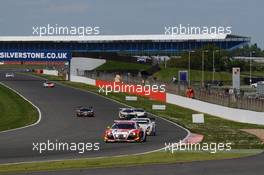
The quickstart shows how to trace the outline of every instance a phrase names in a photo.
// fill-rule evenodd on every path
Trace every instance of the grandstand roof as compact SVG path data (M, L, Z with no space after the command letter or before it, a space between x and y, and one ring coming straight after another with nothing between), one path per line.
M214 35L216 34L201 34L197 35L101 35L79 36L68 36L70 35L65 36L59 35L61 36L1 36L0 38L0 42L9 41L56 41L54 42L67 41L69 42L74 41L143 41L150 40L148 41L163 40L213 40L236 39L245 39L248 37L237 36L233 35L221 34Z

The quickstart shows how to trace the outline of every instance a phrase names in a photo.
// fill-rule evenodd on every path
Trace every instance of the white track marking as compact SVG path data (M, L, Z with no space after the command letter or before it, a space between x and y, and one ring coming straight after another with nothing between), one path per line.
M76 160L94 159L98 159L112 157L120 157L131 156L142 155L150 153L152 153L164 150L165 147L160 148L155 150L139 153L129 154L118 155L114 156L102 156L90 158L81 158L71 159L73 158L67 159L56 159L41 161L43 160L37 161L30 161L20 162L10 163L0 164L1 165L16 165L28 163L35 163L54 162L72 160ZM84 90L80 88L72 87L71 86L56 82L56 84L58 84L64 87L65 87L81 91L86 93L90 93L95 95L99 97L101 97L119 104L124 105L122 106L133 107L128 105L113 99L101 95L94 92L88 91L89 90ZM180 125L169 120L156 115L148 112L148 114L150 114L154 116L172 124L186 131L187 133L186 137L182 139L182 141L186 140L190 135L191 133L189 130ZM42 77L34 76L36 75L31 75L29 76L35 77L46 80L49 80L47 79Z
M39 115L38 119L35 123L21 127L8 130L2 131L1 130L0 135L1 133L5 133L14 131L23 129L34 126L40 123L42 116L40 109L29 100L17 91L12 88L1 82L0 83L1 85L5 87L14 92L22 98L33 106L33 107L37 109Z

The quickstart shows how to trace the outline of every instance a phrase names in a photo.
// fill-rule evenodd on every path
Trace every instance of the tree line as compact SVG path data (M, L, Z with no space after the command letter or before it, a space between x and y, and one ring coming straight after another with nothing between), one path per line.
M264 57L264 50L259 49L256 43L252 45L247 45L241 48L238 48L231 51L220 50L220 49L212 45L207 46L202 48L203 49L195 50L190 53L190 57L191 69L197 70L201 70L202 68L202 58L204 54L204 69L207 70L213 70L213 56L214 58L215 71L231 71L233 66L234 67L240 67L241 71L249 71L250 69L250 61L248 60L240 60L234 59L235 56L250 57L250 55L253 57ZM179 57L170 59L167 63L168 68L169 67L188 68L189 62L189 52L184 52ZM264 71L264 65L252 61L251 64L252 68L251 66L252 71Z

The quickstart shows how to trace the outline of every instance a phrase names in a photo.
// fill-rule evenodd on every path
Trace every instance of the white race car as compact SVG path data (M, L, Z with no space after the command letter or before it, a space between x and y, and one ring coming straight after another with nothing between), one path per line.
M14 78L14 73L6 73L5 76L7 78Z
M137 122L138 125L145 130L147 135L151 135L155 136L156 134L156 125L155 121L150 120L152 119L146 118L134 118L130 120Z
M44 82L43 85L44 88L51 88L55 87L55 84L52 82Z
M124 119L131 120L129 119L133 118L137 117L137 113L135 112L133 108L120 108L119 111L119 117L120 119Z
M147 117L147 113L144 109L140 108L137 108L133 109L137 116L138 117Z
M145 142L146 140L147 134L146 136L146 131L137 124L137 122L129 120L116 120L112 126L107 128L104 135L104 141L107 142Z

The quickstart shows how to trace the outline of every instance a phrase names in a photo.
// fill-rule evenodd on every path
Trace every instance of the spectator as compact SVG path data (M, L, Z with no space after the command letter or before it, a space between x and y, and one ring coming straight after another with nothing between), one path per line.
M118 83L121 82L121 76L118 74L117 73L114 79L114 81Z
M193 88L189 87L188 87L186 91L186 97L190 98L194 98L194 94L195 96Z
M145 85L145 81L146 80L142 79L141 82L143 86Z
M177 79L174 75L172 78L172 82L175 83L176 83Z

